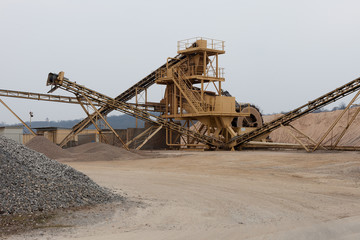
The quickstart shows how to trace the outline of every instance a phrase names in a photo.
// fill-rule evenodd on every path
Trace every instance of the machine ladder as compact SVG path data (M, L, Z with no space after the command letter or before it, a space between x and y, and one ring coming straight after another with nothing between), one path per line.
M201 95L195 90L191 89L192 85L190 81L186 79L186 77L182 70L179 67L176 71L174 82L188 102L188 103L193 109L196 113L203 112L205 111L204 107L202 103L205 102L201 99Z

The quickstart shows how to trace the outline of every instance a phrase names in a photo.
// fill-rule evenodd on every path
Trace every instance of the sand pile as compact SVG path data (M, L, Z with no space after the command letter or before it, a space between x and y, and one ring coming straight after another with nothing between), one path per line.
M101 187L84 174L68 166L48 158L44 155L4 137L0 137L0 215L5 214L30 213L38 211L43 211L103 203L121 199L120 197Z
M316 113L309 114L291 123L294 127L298 129L316 141L320 140L327 130L339 115L341 113L341 109L337 111ZM360 146L360 115L358 115L340 142L338 146ZM341 133L356 110L358 108L351 108L349 113L346 113L326 139L323 143L326 145L331 145L331 143L334 143L337 138ZM290 143L297 143L293 137L283 128L279 128L270 134L271 139L275 142ZM264 116L264 122L268 122L273 120L281 116L281 114L272 115Z
M143 158L143 156L134 152L128 151L123 148L117 147L110 145L101 143L97 143L93 142L94 143L89 143L85 144L75 147L67 149L77 160L84 161L95 161L108 160L121 159L125 160L138 159Z
M44 154L48 157L52 159L67 158L71 158L72 156L73 155L66 150L53 143L44 137L42 136L37 136L33 138L26 144L27 147Z

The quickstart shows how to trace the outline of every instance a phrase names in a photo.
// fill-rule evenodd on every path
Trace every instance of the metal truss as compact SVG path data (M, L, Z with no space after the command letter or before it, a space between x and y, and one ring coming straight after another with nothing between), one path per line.
M36 93L32 92L16 91L12 90L0 89L0 96L4 97L19 98L33 100L42 101L57 102L62 103L79 104L81 103L85 105L89 105L89 103L84 99L79 99L75 97L64 96L48 94ZM97 102L92 102L93 105L98 106L99 106Z
M258 137L268 133L284 125L285 126L297 119L305 115L323 107L338 100L347 96L359 90L360 88L360 77L354 80L308 103L294 110L287 113L281 117L270 122L265 124L261 127L245 134L238 136L234 137L227 142L227 146L232 147L238 147ZM316 151L316 148L312 149Z
M52 91L59 88L72 93L79 97L84 97L96 102L104 107L119 111L121 112L148 122L154 125L162 126L173 131L179 132L180 134L188 136L194 138L200 142L213 147L218 147L223 146L224 142L218 139L211 136L204 135L167 120L161 117L152 114L144 110L138 108L132 105L110 97L85 87L74 82L69 81L67 78L63 77L63 71L59 75L50 73L47 81L47 85L52 85Z
M172 66L179 63L187 57L180 54L172 58L165 64L164 64L157 69L152 72L147 76L119 95L114 99L122 102L126 102L134 97L144 91L155 83L157 73L162 69L166 68L168 66ZM65 146L70 139L79 133L84 129L91 125L91 119L94 119L98 114L95 112L75 125L73 126L72 130L63 140L60 144L61 147ZM104 104L100 109L99 107L98 112L104 116L105 116L114 110L110 105Z

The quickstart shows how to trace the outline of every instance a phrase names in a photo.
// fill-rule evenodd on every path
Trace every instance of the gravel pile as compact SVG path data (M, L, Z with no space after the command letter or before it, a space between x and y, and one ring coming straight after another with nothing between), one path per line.
M67 150L63 149L46 138L42 136L37 136L33 138L30 141L25 144L27 147L44 154L48 157L52 159L66 158L70 158L73 156Z
M68 149L66 150L75 157L77 161L91 161L112 160L116 159L120 160L127 160L140 159L144 157L134 152L128 151L123 148L118 147L102 143L92 142L94 143L89 143L74 147Z
M0 214L6 214L29 213L37 211L46 211L61 208L75 207L121 200L121 197L112 193L108 190L101 187L84 174L68 166L48 158L44 155L4 137L0 137Z

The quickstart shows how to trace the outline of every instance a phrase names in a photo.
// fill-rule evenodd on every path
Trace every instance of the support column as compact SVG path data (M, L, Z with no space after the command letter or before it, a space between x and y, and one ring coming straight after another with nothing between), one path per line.
M216 53L216 78L219 78L218 65L218 53Z
M203 68L204 76L206 77L207 76L206 69L206 59L207 55L205 50L204 52L203 57L204 58L203 61Z
M108 142L106 138L103 134L100 128L96 123L93 118L91 118L90 114L86 109L81 100L80 97L77 97L77 99L82 108L87 115L90 119L95 128L97 129L98 133L104 141L105 143L109 143Z
M83 96L97 113L102 119L104 122L114 134L119 140L123 145L123 146L126 150L130 150L129 149L124 142L117 133L106 120L96 108L89 100L84 94Z
M7 107L9 106L4 103L6 102L3 102L0 98L0 102L14 115L27 129L35 136L36 136L36 133L23 121L22 120L17 114L16 116L16 113L12 111L10 107Z
M336 125L345 113L350 107L359 96L360 94L360 90L350 102L347 106L337 118L327 131L323 136L319 142L317 144L312 151L315 151L319 146L325 139L331 131Z
M335 149L339 143L341 139L342 139L346 132L349 128L355 119L356 117L360 112L360 107L357 107L356 111L349 122L336 141L332 149Z

